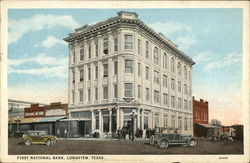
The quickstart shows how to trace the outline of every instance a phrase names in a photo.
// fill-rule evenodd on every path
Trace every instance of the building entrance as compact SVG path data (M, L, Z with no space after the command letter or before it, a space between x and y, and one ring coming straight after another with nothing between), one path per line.
M91 121L86 121L88 120L84 121L79 121L79 136L82 137L88 137L86 136L90 135L91 129Z

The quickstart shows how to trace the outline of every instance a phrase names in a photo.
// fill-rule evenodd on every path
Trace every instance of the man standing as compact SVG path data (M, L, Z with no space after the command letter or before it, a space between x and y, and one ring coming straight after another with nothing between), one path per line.
M64 134L65 140L67 136L67 129L65 127Z

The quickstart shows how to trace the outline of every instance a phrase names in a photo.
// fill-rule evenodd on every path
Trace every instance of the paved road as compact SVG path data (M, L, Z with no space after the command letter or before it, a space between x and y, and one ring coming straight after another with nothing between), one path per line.
M145 140L132 142L128 140L121 142L117 140L60 140L58 144L54 147L48 147L44 145L37 145L25 146L21 138L9 138L9 155L20 155L18 154L27 155L25 154L33 155L38 154L51 155L49 154L58 155L62 155L66 154L70 155L75 154L132 154L243 154L243 142L241 141L228 142L224 141L199 141L196 147L171 146L167 149L163 150L153 146L149 145L148 141Z

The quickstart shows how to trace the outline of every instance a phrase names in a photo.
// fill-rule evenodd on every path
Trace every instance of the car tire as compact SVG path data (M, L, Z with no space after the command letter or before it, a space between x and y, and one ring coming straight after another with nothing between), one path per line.
M31 141L29 140L25 140L25 144L26 146L30 146L31 145Z
M53 144L52 139L51 141L50 139L46 141L46 145L48 146L52 146Z
M190 147L195 147L197 143L197 141L193 139L189 140L187 145Z
M159 144L160 149L168 148L169 144L169 141L165 139L161 139L158 144Z
M155 142L154 143L155 139L154 135L153 134L150 138L150 145L153 146Z

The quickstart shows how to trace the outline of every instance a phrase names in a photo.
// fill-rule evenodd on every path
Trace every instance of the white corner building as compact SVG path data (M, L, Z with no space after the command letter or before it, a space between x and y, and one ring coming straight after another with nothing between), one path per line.
M69 79L68 83L69 119L76 122L77 126L78 136L84 136L90 133L91 130L99 130L107 134L111 134L124 126L129 127L132 121L131 114L133 110L134 116L134 127L144 130L157 127L164 127L169 129L169 131L176 129L181 133L186 134L193 134L192 91L192 66L194 61L178 49L176 45L160 33L157 33L138 18L137 13L121 11L117 16L93 25L86 25L77 29L65 39L69 46Z

